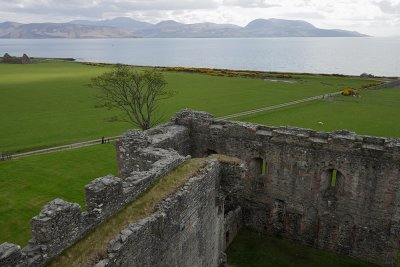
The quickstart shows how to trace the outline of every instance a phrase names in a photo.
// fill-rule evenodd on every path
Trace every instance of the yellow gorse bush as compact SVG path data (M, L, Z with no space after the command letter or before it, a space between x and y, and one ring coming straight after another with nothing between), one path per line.
M344 96L353 96L358 95L358 91L355 89L348 87L343 89L341 94Z

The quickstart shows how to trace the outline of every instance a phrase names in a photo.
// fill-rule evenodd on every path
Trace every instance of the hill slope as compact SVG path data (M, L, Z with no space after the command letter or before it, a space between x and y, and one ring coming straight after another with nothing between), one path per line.
M1 23L0 24L0 36L6 35L19 26L22 25L22 24L14 22L7 22L9 21Z
M257 37L362 37L367 36L358 32L341 30L331 29L320 29L309 23L305 21L297 20L267 19L269 20L261 19L256 19L251 22L245 27L243 32L246 36Z
M124 29L132 31L137 37L152 38L162 37L177 38L202 37L216 38L233 37L360 37L367 36L357 32L332 29L320 29L305 21L297 20L269 19L258 19L251 21L247 26L242 27L232 24L225 24L209 23L209 22L189 24L180 23L172 20L164 21L154 24L140 22L129 18L116 18L112 20L94 21L77 21L71 22L89 25L104 25L116 27L124 27Z
M94 21L84 20L77 20L69 22L69 23L74 24L84 25L95 26L105 26L119 28L131 32L144 29L152 26L154 25L146 22L144 22L138 21L130 18L124 17L120 17L109 20Z
M29 39L52 38L123 38L134 37L132 33L121 29L111 27L99 26L78 25L67 23L32 23L30 24L23 24L17 25L16 26L9 28L2 36L0 32L0 38L24 38Z
M365 35L357 32L334 29L320 29L305 21L297 20L269 19L257 19L252 21L244 27L242 27L232 24L220 24L207 22L201 23L186 24L177 22L172 20L164 21L154 24L147 23L124 17L120 17L109 20L92 21L86 20L77 20L66 23L43 23L21 24L8 22L0 23L0 38L123 38L135 36L145 38L192 38L196 37L205 38L260 37L364 37Z

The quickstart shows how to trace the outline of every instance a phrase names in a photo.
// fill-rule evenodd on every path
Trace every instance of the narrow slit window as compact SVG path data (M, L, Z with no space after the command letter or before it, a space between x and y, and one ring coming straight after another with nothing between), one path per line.
M266 175L267 173L267 164L266 160L263 159L262 166L262 175Z
M254 175L255 176L257 176L262 175L263 165L263 159L261 158L254 158L251 162L251 168Z
M333 169L331 175L331 187L336 187L337 177L337 170L335 169Z

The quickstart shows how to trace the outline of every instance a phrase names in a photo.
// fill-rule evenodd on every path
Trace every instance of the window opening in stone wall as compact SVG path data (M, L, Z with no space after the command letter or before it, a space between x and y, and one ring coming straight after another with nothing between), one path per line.
M262 165L262 175L264 175L264 177L267 173L267 164L266 160L263 160Z
M337 170L335 169L333 169L331 173L331 187L336 187L337 179Z
M230 243L229 242L229 237L230 239L229 232L228 230L225 235L226 244Z
M254 173L256 176L264 174L263 173L263 169L264 163L263 165L264 160L261 158L254 158L252 161L252 165L251 163Z
M207 156L214 155L214 154L218 154L215 150L209 149L207 149Z
M261 158L253 158L250 163L250 167L249 165L251 171L254 176L260 176L260 175L264 176L267 174L268 170L268 166L267 161Z

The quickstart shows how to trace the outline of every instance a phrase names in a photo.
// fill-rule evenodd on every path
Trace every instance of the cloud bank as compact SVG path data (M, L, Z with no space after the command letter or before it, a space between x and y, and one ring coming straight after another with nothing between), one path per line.
M306 20L322 28L340 28L348 30L356 30L368 34L377 36L388 35L400 35L400 0L354 0L350 1L344 0L331 1L325 0L198 0L73 0L66 1L61 0L0 0L0 16L2 21L35 22L63 22L76 19L108 19L123 16L154 23L159 21L171 19L181 22L188 23L203 22L232 23L244 26L250 21L257 18L270 18L299 19Z

